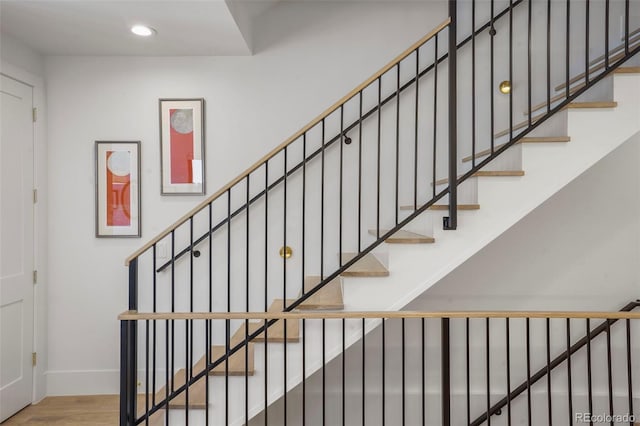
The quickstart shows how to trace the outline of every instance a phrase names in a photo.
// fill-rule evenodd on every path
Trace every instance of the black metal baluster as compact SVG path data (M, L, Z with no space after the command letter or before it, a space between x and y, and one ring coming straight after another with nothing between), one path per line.
M208 206L209 237L208 238L209 259L208 270L209 289L208 298L209 308L209 312L213 312L213 269L212 265L213 261L213 249L212 234L213 222L212 203L209 203ZM158 270L154 266L154 270Z
M269 185L268 178L269 164L267 160L265 163L265 215L264 220L265 236L264 259L265 278L264 297L264 312L268 312L268 200L269 202L268 191ZM265 426L268 426L268 320L264 318L264 332L265 336L264 351L264 365L265 369L264 376L264 418Z
M283 210L282 214L283 220L283 247L286 251L287 245L287 158L287 146L284 149L284 167L283 198ZM287 311L287 255L282 256L283 274L283 311ZM285 389L284 401L286 406L286 387ZM286 422L286 415L285 417L285 424ZM285 328L285 334L286 332L286 326Z
M173 388L173 379L170 375L170 373L173 374L173 360L170 361L170 348L169 342L170 334L170 326L169 328L170 321L173 326L173 320L165 320L165 365L165 401L168 407L169 405L169 395ZM169 426L169 408L165 412L165 424ZM171 361L171 369L170 367L170 363Z
M486 352L486 388L487 420L487 425L490 426L491 424L491 416L490 414L491 402L490 371L490 333L490 318L486 318L485 321Z
M189 305L190 312L194 312L194 255L192 254L189 258L189 272L190 300L190 307ZM193 349L194 333L192 326L189 331L190 331L190 346L189 357L186 359L189 365L194 366L193 357ZM193 221L194 217L192 215L189 219L189 229L190 247L193 247ZM193 378L193 370L191 370L191 374L190 378Z
M326 322L325 318L322 318L322 425L325 426L326 424L326 326Z
M397 225L399 221L399 150L400 150L399 146L400 140L399 136L400 124L400 62L398 62L396 66L396 137L395 167L395 224Z
M302 426L306 426L306 319L302 318L302 332L303 330L302 339Z
M568 317L566 320L566 344L567 373L567 379L568 397L569 419L569 425L573 426L574 421L573 420L574 413L573 412L572 385L571 357L571 325L570 320Z
M436 184L437 176L436 178L437 164L437 107L437 92L438 88L437 84L438 80L438 34L436 34L434 40L434 81L433 88L434 86L433 107L433 156L432 163L433 161L432 180L432 196L435 197L436 195Z
M527 19L527 106L528 114L527 118L528 122L528 126L532 126L532 2L531 0L527 2L528 6ZM513 82L510 79L510 81L513 86ZM549 105L546 106L549 108Z
M421 380L422 378L421 387L421 404L422 426L426 426L426 409L425 405L426 391L426 347L425 324L425 320L424 316L421 320Z
M625 46L625 55L629 55L629 29L630 7L630 2L629 0L625 0L625 18L624 16L625 24L625 38L624 42Z
M552 426L552 400L551 365L551 361L550 324L550 319L546 317L546 349L547 369L546 373L547 379L547 393L548 415L548 422L549 426Z
M150 341L149 320L145 320L145 383L145 424L148 425L149 423L149 386L150 382L149 377L149 351ZM155 373L155 366L154 368L154 375ZM154 247L155 250L155 244Z
M380 180L381 169L380 171L381 163L381 77L378 77L378 99L377 122L377 144L376 185L376 238L379 239L380 237Z
M471 155L472 167L475 167L476 157L476 36L475 32L476 22L476 1L472 0L471 5L472 47L472 55L471 62L472 60L471 83L472 85L471 90L472 94L471 105L472 111L471 118L472 140L472 151Z
M628 393L628 403L629 413L634 413L633 394L633 381L632 368L631 345L631 324L630 319L626 319L625 323L626 327L626 338L627 360L627 371ZM633 422L630 422L630 426L633 426Z
M530 318L526 318L526 347L527 381L527 412L528 426L532 426L532 406L531 383L531 360L530 337Z
M511 88L509 92L509 140L511 141L513 138L513 96L514 92L513 81L513 0L509 0L509 48L509 81L511 85Z
M570 38L570 23L571 19L570 10L570 0L566 0L566 28L565 51L566 49L565 58L565 97L569 99L570 93Z
M606 0L605 3L605 41L604 39L605 47L605 55L604 53L605 61L605 71L609 69L609 32L610 8L609 10L610 5L610 1Z
M246 206L245 255L246 260L245 263L246 268L245 273L246 296L245 305L246 312L250 312L250 270L249 266L250 258L250 195L250 175L247 175L246 180ZM245 373L245 424L249 424L249 411L248 407L249 401L249 386L248 382L249 370L249 342L248 338L249 330L249 322L247 318L245 321Z
M465 395L466 402L467 420L467 424L470 425L471 423L471 413L470 390L470 329L470 319L466 317L465 322L465 333L466 355L466 397Z
M284 384L283 399L283 418L284 422L283 425L286 426L287 424L287 395L288 391L287 386L288 381L287 378L287 319L283 319L284 338L283 345L284 346L283 351L283 380Z
M506 326L506 369L507 391L507 395L511 395L511 377L510 368L511 364L510 337L510 318L505 318ZM512 417L511 402L511 398L507 398L507 422L508 426L511 426Z
M230 347L230 320L226 320L225 324L226 328L225 333L225 349L226 353L225 366L225 424L229 425L229 369ZM227 312L231 312L231 233L231 219L227 223ZM231 213L231 188L227 192L227 217L230 217Z
M362 391L361 389L362 395L362 426L365 426L366 418L365 412L366 406L366 375L365 371L366 361L366 349L365 351L366 344L365 339L366 335L365 328L365 318L362 318L362 360L361 364L362 372Z
M171 231L171 313L175 312L175 229ZM175 366L174 362L175 352L174 342L175 330L175 325L173 320L171 320L171 374L173 375L175 372ZM171 392L175 391L174 382L172 379L171 384Z
M385 324L386 322L384 318L382 318L382 380L382 402L381 406L382 410L382 425L385 426L386 416L386 333Z
M401 334L402 346L402 358L401 362L402 378L402 425L405 426L406 408L406 379L405 362L406 364L405 355L405 318L402 318L401 321L402 330Z
M153 331L152 348L152 369L153 367L152 383L151 385L153 390L151 398L152 398L152 406L156 406L156 397L155 392L156 386L157 356L156 352L157 340L157 334L156 321L153 321L152 327ZM152 310L154 313L157 312L157 274L156 270L157 244L153 244L152 250L153 282L153 301Z
M363 97L363 93L361 90L359 93L359 116L358 147L358 227L358 253L362 252L361 241L361 233L362 225L361 221L362 217L362 123Z
M585 85L588 85L589 81L589 48L590 16L590 0L585 0L585 60Z
M494 0L490 0L490 72L490 91L489 89L490 97L490 130L491 154L493 154L495 149L495 119L494 121L495 109L494 88L495 72L494 70L495 66L494 62L495 46L495 38L496 32L494 22Z
M342 324L342 375L341 373L342 381L342 426L346 426L346 364L346 333L345 318L342 318L341 322Z
M418 124L419 116L419 50L419 46L415 51L416 55L415 80L415 106L414 129L414 165L414 210L417 210L418 203L417 202L417 198L418 191L417 186L418 180L417 176L418 172L418 140L419 122Z
M613 387L612 364L611 341L611 335L610 322L607 318L606 323L606 333L607 353L608 387L609 414L611 418L611 426L614 426L613 415L614 415L613 398Z
M450 398L451 394L450 371L450 318L441 318L441 369L442 378L441 376L442 410L442 426L451 426L451 403Z
M343 224L343 151L344 143L342 139L340 144L339 163L340 168L339 173L339 237L338 235L339 248L338 252L342 254L342 246ZM344 139L344 104L340 108L340 130L341 138ZM342 256L339 256L339 265L342 266Z
M551 109L551 0L547 0L547 28L546 51L546 81L547 107L547 113L549 113Z
M321 199L320 216L320 272L321 282L324 278L324 187L325 165L325 120L322 118L321 125L321 186L320 195Z
M207 370L207 374L205 376L205 426L209 426L209 412L210 396L209 385L210 381L208 372L209 370L209 366L211 363L211 348L212 344L211 335L212 325L211 320L205 320L205 366Z
M588 390L588 403L589 413L593 413L593 401L592 386L591 363L591 335L590 320L588 317L586 320L586 327L587 349L587 368ZM590 419L590 425L592 426L593 423Z
M190 359L189 330L190 329L188 320L185 320L185 361L186 359L185 372L185 425L189 426L189 405L190 387L189 382L192 377L193 372L192 369L192 365L187 361Z

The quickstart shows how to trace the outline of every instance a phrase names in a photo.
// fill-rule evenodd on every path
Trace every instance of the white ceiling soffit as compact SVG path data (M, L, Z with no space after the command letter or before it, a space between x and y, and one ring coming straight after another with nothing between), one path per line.
M0 31L9 35L44 55L96 55L100 56L117 55L175 56L251 55L250 35L245 38L237 21L242 21L246 32L250 30L250 18L243 17L234 19L225 0L175 1L148 0L144 1L101 1L93 0L57 1L0 0ZM155 29L158 34L147 38L135 36L130 31L131 25L143 24Z

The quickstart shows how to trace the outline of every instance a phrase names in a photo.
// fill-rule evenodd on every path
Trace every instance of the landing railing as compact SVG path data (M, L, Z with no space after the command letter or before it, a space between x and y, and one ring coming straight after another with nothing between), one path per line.
M583 1L456 1L450 0L448 19L228 184L201 203L129 257L129 310L156 312L198 312L267 311L275 299L282 299L281 311L297 309L314 294L380 245L398 230L411 223L437 202L447 205L444 229L457 228L458 186L548 120L640 51L640 6L637 2ZM136 404L128 375L136 375L141 338L136 327L123 331L122 356L129 370L122 370L123 404ZM169 356L171 376L185 355L190 366L205 351L190 339L188 348L177 348L175 324L172 320L164 331L171 341ZM187 392L183 387L172 387L165 397L165 402ZM151 323L151 342L160 340L157 321ZM276 323L274 319L251 334L254 338ZM501 80L510 89L505 96L496 91ZM206 371L189 371L191 384ZM313 276L316 284L304 287L305 278ZM406 203L412 212L404 215L399 207ZM242 350L239 342L231 349Z
M125 330L129 326L137 328L143 337L140 350L146 354L140 401L144 401L140 416L132 416L128 424L147 424L161 417L166 425L199 424L295 425L450 424L478 425L487 422L486 412L500 424L555 424L570 425L590 422L633 425L640 417L638 401L640 386L637 372L640 367L640 312L630 312L640 304L634 301L619 312L284 312L236 313L145 313L127 312L119 316ZM169 340L149 346L154 323L159 328L196 329L207 330L204 334L183 333L181 347L188 348L194 339L208 347L221 336L231 362L219 362L208 349L205 355L207 373L221 373L221 377L193 373L197 383L188 386L190 365L185 364L186 373L174 380L166 372L170 367L168 359L150 369L151 352L168 352ZM213 335L217 322L227 329L236 323L264 323L277 320L284 329L299 329L299 341L272 342L267 338L261 345L270 358L252 357L245 345L244 353L230 354L230 337ZM175 389L185 389L181 399L170 398L165 379L171 381ZM204 406L190 404L189 399L202 392L206 393ZM158 383L164 386L157 394L152 385Z

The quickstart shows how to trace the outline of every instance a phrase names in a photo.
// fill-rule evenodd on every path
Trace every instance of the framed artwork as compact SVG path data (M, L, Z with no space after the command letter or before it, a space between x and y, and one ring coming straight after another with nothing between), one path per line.
M161 195L205 194L204 135L204 99L159 99L160 116L161 168Z
M140 169L140 141L96 141L95 145L96 167L96 237L141 237Z

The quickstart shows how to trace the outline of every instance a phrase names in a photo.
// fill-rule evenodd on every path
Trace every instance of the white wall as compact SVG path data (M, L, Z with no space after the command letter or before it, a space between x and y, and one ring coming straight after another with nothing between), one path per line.
M33 87L33 106L38 109L38 119L34 126L34 184L38 190L39 196L34 212L35 229L34 256L35 267L38 271L38 282L34 289L35 316L34 327L34 351L38 353L38 363L35 369L34 379L33 402L38 401L46 395L46 379L48 343L47 322L47 293L49 281L48 276L48 227L47 214L48 210L47 171L46 102L44 72L44 59L40 54L5 34L0 34L0 72Z
M49 177L51 190L50 239L51 278L49 328L51 345L50 352L48 394L116 393L118 389L119 341L117 314L127 308L127 271L123 264L125 257L200 201L202 197L159 197L159 155L157 99L163 97L202 97L206 98L207 154L207 186L209 194L223 185L444 19L445 14L439 3L329 4L285 3L268 12L254 30L254 47L258 54L249 57L187 58L50 57L46 62L50 116L49 135L50 144ZM94 140L142 140L142 197L143 223L141 240L94 238Z

